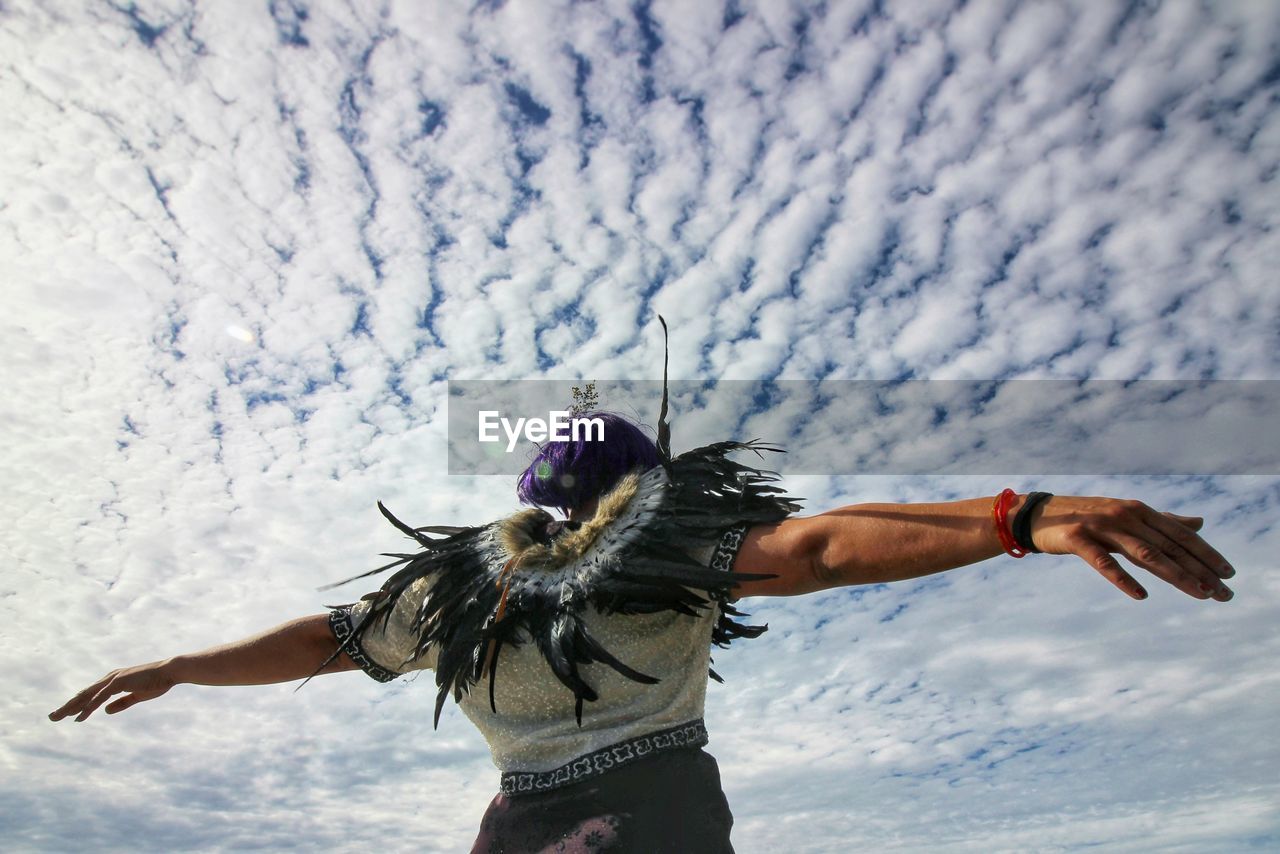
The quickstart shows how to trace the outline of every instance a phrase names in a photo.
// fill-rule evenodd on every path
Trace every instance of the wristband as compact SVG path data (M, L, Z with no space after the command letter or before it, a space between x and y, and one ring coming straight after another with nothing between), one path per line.
M1011 531L1015 541L1025 552L1036 553L1041 553L1041 549L1037 548L1032 540L1030 528L1031 524L1030 519L1031 514L1035 508L1048 499L1052 497L1053 493L1041 492L1030 492L1011 524Z
M1025 557L1027 553L1016 541L1009 527L1008 518L1008 509L1017 498L1017 494L1011 489L1006 488L995 499L992 510L992 514L996 529L997 535L1005 552L1012 557L1017 558Z

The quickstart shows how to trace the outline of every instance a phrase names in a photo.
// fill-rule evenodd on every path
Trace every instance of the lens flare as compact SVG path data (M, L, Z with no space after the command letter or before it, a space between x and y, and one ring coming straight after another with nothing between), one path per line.
M233 324L226 327L226 333L233 338L244 343L252 343L256 340L253 333L243 327Z

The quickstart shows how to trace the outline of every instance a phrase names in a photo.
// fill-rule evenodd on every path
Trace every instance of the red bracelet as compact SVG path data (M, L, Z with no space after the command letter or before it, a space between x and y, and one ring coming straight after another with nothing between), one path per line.
M992 514L996 529L997 535L1005 552L1012 557L1017 558L1025 557L1028 552L1019 546L1009 526L1008 513L1009 508L1017 500L1017 494L1012 489L1006 488L996 497L992 510Z

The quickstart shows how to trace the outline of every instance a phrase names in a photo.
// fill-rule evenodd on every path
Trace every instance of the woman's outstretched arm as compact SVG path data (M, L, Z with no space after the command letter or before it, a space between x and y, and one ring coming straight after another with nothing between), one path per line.
M994 496L946 503L853 505L810 517L794 517L772 525L761 525L751 528L735 562L735 572L777 573L779 578L742 584L735 589L736 596L800 594L840 586L891 582L923 576L982 561L1004 553L991 514ZM1227 601L1233 595L1221 580L1235 575L1227 560L1196 534L1204 519L1156 511L1141 502L1100 497L1054 496L1033 509L1030 516L1032 541L1044 553L1077 555L1122 591L1136 599L1146 598L1147 593L1113 556L1114 552L1195 598ZM1027 497L1020 494L1008 513L1011 520Z
M222 686L278 683L309 677L334 653L336 642L329 628L327 614L318 614L293 620L249 638L199 652L114 671L82 691L48 717L56 722L72 714L82 722L113 695L125 694L107 705L105 711L113 714L141 702L159 697L175 685L184 683ZM327 673L354 669L358 666L344 653L328 664L322 672Z

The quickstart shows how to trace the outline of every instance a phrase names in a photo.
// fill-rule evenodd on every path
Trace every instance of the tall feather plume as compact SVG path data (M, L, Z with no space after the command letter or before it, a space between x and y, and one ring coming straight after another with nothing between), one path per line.
M671 458L670 441L670 427L668 421L668 373L669 341L668 328L664 318L658 315L664 334L663 387L657 429L657 445L658 453L664 467L669 466Z

